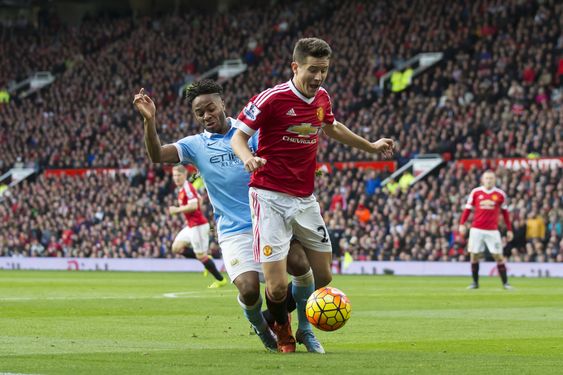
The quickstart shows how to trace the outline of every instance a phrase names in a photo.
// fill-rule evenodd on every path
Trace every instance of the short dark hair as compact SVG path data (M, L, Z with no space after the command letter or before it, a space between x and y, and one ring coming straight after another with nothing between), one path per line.
M218 94L222 99L223 95L223 89L221 85L214 81L207 79L202 80L194 82L185 88L185 98L188 105L191 105L194 99L200 95L211 94Z
M332 54L332 50L327 42L321 39L317 38L303 38L298 40L294 48L293 55L293 60L301 63L306 60L307 56L311 56L315 58L330 58Z

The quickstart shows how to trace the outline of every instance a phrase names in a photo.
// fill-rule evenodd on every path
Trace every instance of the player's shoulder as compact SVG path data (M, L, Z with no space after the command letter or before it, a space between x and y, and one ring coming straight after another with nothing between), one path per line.
M176 143L181 144L192 145L200 143L203 141L204 133L197 133L199 134L195 134L187 136L177 141Z
M482 192L484 192L484 190L482 186L479 186L475 188L471 190L472 191L468 194L471 196L472 196L477 193Z
M506 198L507 196L506 192L503 190L497 187L494 187L492 191L500 194L504 197Z
M319 94L323 96L328 97L330 100L330 96L328 92L325 88L321 86L319 89Z
M256 107L260 108L264 106L265 104L270 103L283 96L286 92L290 91L290 87L288 81L263 91L259 94L254 97L252 101Z

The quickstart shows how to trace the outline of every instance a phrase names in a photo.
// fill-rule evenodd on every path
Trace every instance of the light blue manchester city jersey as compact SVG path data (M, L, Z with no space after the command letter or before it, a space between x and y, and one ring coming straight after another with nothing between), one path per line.
M212 133L205 131L199 134L186 137L175 143L181 164L195 164L203 178L214 212L219 238L250 231L252 230L252 225L248 194L248 185L251 175L245 171L242 161L235 155L230 144L232 137L237 129L234 125L236 121L231 118L226 118L231 128L225 135ZM257 150L258 142L257 133L249 139L249 146L253 153Z

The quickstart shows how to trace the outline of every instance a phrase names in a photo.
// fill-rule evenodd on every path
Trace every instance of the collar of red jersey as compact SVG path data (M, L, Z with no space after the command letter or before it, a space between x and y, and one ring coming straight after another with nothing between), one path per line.
M486 194L490 194L496 190L496 187L492 187L491 189L487 189L483 186L481 186L481 188Z
M307 103L308 104L310 104L315 100L316 96L316 94L314 97L310 98L305 97L295 86L293 83L292 79L291 78L288 82L289 87L294 94L303 101Z

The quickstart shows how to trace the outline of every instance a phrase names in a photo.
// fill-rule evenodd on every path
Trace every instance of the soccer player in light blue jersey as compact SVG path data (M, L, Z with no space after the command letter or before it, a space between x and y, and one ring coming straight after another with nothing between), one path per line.
M213 81L206 80L192 84L186 91L186 98L193 111L195 120L204 127L204 132L186 137L173 144L161 145L156 129L156 108L153 102L143 89L135 96L134 103L144 119L145 143L151 161L155 163L178 163L195 165L203 178L214 212L219 240L227 273L239 292L238 301L246 316L267 349L274 351L278 349L275 338L261 312L262 302L259 283L262 272L261 265L254 260L251 212L249 207L248 186L250 174L245 171L242 162L233 152L230 144L231 138L236 130L234 120L226 117L222 94L222 87ZM288 272L294 275L292 290L296 300L303 301L314 291L314 279L304 251L299 243L293 243L290 251ZM312 333L305 344L309 352L325 352ZM299 306L299 324L310 328L304 313L304 306ZM248 142L250 148L256 151L258 137L254 136Z

